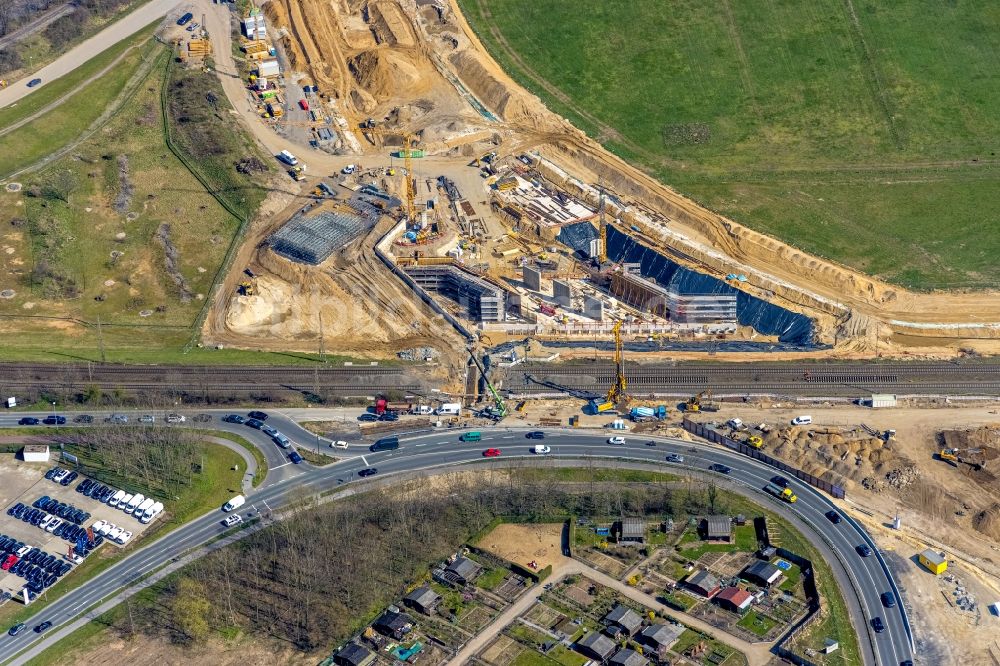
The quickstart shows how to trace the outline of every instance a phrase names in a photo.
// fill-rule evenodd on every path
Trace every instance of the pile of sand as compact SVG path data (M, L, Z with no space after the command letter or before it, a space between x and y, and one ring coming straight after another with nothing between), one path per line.
M940 432L940 441L943 447L950 448L983 448L983 459L990 460L1000 457L1000 425L993 424L965 430L948 430Z
M348 66L357 84L380 103L395 98L410 98L421 93L424 87L422 77L417 67L403 54L385 49L376 49L362 52L348 61Z
M993 503L990 507L976 514L973 520L973 525L977 531L996 541L1000 541L1000 503Z

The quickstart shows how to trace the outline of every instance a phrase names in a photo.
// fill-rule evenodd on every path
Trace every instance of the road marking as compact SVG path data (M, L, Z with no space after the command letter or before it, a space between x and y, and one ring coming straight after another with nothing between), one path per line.
M501 437L501 439L512 439L515 437L512 435L508 436Z
M279 469L285 466L292 464L291 462L285 462L284 464L269 468L271 469L269 470L274 470Z
M414 447L420 447L428 445L430 443L424 443L420 444L415 444Z
M363 462L366 467L369 467L370 465L364 455L362 455L361 458Z

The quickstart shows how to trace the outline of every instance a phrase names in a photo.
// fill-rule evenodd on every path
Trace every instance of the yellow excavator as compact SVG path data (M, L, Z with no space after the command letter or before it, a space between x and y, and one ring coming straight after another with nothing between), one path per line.
M702 405L702 399L711 399L711 391L703 391L688 399L685 404L685 412L697 412L701 411Z
M939 451L938 456L940 459L952 465L957 467L959 463L967 464L975 470L979 470L983 469L985 461L983 455L984 451L980 448L965 449L957 448L944 448Z

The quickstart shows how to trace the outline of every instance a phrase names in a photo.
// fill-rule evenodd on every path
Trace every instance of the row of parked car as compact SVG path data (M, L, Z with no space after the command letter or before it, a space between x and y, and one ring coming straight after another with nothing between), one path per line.
M28 582L27 587L36 594L55 583L58 578L69 572L73 568L71 564L54 555L46 553L40 549L26 546L15 538L0 534L0 569L25 578Z
M113 508L118 508L131 515L144 524L151 522L163 511L164 507L162 503L152 498L148 498L140 493L132 494L101 484L93 479L85 479L75 488L78 492L104 503Z
M266 413L259 411L250 411L247 418L237 414L230 414L225 416L222 420L229 423L242 424L261 431L270 436L273 441L279 446L284 449L289 449L293 446L291 440L285 435L276 429L265 424L268 417ZM289 455L289 459L296 464L303 462L303 458L298 452L293 449Z
M60 537L72 544L79 544L82 537L87 536L87 530L79 525L64 522L60 525L52 526L52 532L54 536ZM19 503L7 510L8 515L32 523L37 520L40 527L41 521L40 516L46 513L38 508L27 507L21 503ZM85 557L89 551L103 543L103 539L95 538L94 542L88 541L87 552L80 554ZM22 544L22 548L30 549ZM89 514L85 514L87 518L89 518Z

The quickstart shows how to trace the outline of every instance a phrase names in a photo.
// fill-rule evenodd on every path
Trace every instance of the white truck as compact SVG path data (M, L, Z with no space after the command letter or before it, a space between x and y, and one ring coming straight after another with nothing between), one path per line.
M245 497L241 495L238 495L233 498L223 505L223 511L228 512L235 510L242 506L246 501Z
M142 517L147 510L152 507L155 502L154 498L146 498L142 503L138 505L132 513L137 519Z
M459 415L461 410L461 403L443 403L436 411L436 415Z
M162 512L164 507L162 503L158 502L155 502L152 507L146 510L140 520L141 523L146 524L150 522L158 516Z
M134 512L137 506L141 504L145 500L145 496L141 494L136 494L130 499L124 507L121 507L125 513L130 514Z
M277 156L276 158L290 166L295 166L298 164L298 160L293 154L286 150L282 150Z

